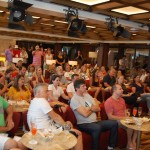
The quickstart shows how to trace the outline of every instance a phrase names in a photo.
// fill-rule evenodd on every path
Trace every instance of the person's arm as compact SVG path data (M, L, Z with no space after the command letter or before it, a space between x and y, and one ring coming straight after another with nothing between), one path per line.
M0 126L0 132L6 132L11 130L14 126L14 124L12 120L13 110L12 112L12 107L13 106L9 105L6 110L7 114L6 122L6 126L4 127Z
M64 93L60 95L62 96L62 98L66 100L70 100L69 96L68 96Z
M72 127L72 125L70 121L65 122L60 115L59 115L52 110L52 112L51 110L48 114L50 117L51 118L57 123L62 126L65 126L63 125L67 124Z
M107 113L108 118L111 120L120 120L126 118L124 117L120 117L113 115L111 114L113 113Z
M49 96L50 100L54 101L58 101L53 95L53 91L51 90L49 90Z
M107 87L112 87L106 82L104 82L104 86Z
M93 112L91 109L91 107L87 107L81 106L77 108L76 111L81 115L85 117L89 117Z
M71 99L73 96L73 92L67 92L69 98Z
M32 51L32 55L35 55L36 51Z

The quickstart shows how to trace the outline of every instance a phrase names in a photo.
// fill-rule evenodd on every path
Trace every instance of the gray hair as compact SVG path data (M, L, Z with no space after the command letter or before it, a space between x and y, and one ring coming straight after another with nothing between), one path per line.
M41 83L39 84L38 84L34 87L33 92L35 97L36 95L40 88L41 89L43 87L47 87L49 85L46 83Z

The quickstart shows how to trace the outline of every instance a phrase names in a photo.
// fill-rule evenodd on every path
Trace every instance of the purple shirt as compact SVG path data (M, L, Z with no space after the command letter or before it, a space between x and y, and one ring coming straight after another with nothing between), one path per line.
M12 62L13 55L10 49L7 49L5 52L6 59L8 62Z

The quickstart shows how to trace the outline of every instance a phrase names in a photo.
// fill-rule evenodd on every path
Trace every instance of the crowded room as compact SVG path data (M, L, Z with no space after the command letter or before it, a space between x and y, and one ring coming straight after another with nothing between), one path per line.
M125 0L120 0L116 1L112 0L41 0L1 0L0 3L0 150L150 150L150 46L150 2L146 0L131 1Z

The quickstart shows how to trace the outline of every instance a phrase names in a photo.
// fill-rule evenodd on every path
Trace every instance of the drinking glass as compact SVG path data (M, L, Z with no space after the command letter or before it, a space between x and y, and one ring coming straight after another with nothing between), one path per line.
M70 129L71 129L70 125L66 124L63 126L63 128L65 133L69 133Z
M129 117L130 117L131 111L131 109L127 108L126 111L126 116Z
M33 144L33 145L37 144L37 141L35 140L35 136L37 132L36 122L35 118L31 118L30 123L31 127L32 139L33 140L29 141L29 144Z
M142 113L142 107L138 107L138 116L140 117Z
M135 117L137 113L137 107L134 107L133 110L133 116Z

